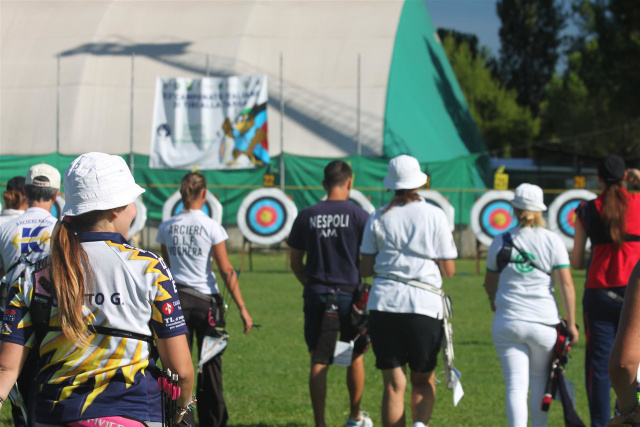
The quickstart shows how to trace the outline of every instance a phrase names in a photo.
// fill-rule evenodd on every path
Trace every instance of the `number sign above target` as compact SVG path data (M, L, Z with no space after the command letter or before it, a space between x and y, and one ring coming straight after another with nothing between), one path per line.
M445 213L448 222L452 231L455 229L455 209L450 203L447 199L438 192L434 190L421 190L417 193L426 200L426 202L442 209Z
M298 212L296 206L282 190L275 188L263 188L250 192L242 202L239 208L237 216L237 224L244 237L251 242L263 245L273 245L282 242L288 235Z
M489 246L495 237L507 231L515 226L518 223L513 214L513 209L511 205L511 201L514 195L513 191L496 191L492 190L487 192L476 201L471 210L471 227L478 240L484 245Z
M548 211L548 215L549 229L560 236L568 250L573 250L574 240L576 215L575 210L582 202L594 199L597 197L593 192L581 189L567 191L559 195L550 205Z
M146 224L147 216L147 211L146 207L142 201L142 200L139 196L134 203L137 209L137 213L131 225L129 232L129 237L133 236L138 233L142 231Z
M51 215L57 219L60 220L62 219L62 211L65 205L65 199L61 196L59 195L54 202L51 208Z
M375 207L365 195L358 190L354 189L351 189L349 195L349 201L359 206L363 209L368 213L371 214L375 211ZM323 201L327 199L326 193L322 198Z
M177 191L171 195L163 205L162 220L165 221L181 212L184 207L180 192ZM207 215L219 223L222 223L223 211L222 206L215 196L207 189L207 195L205 203L202 208L202 211Z

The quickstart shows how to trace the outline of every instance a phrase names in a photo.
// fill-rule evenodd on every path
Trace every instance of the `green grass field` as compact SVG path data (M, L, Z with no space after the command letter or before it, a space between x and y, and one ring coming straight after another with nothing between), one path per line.
M230 424L237 426L283 426L314 425L307 385L309 360L303 336L302 289L290 271L286 271L285 252L269 255L254 254L253 272L245 271L239 276L244 297L254 322L263 326L247 335L242 335L241 322L235 306L231 306L227 321L230 334L229 345L223 358L225 394L230 414ZM507 425L504 404L505 391L500 365L491 340L492 315L483 287L483 274L476 276L474 261L462 260L457 263L457 275L453 278L445 280L444 288L453 299L454 320L455 365L461 372L465 395L457 408L452 405L452 393L441 383L437 388L437 401L430 426L494 426ZM345 384L345 368L333 366L330 371L328 380L327 421L329 426L343 426L348 414L348 396ZM375 369L375 358L371 350L365 357L367 373L362 409L369 412L375 425L380 425L380 407L382 392L381 374ZM577 411L587 424L589 420L584 382L584 335L572 351L567 376L576 386ZM564 426L560 402L553 401L550 413L550 426ZM576 272L574 276L578 300L577 317L582 320L581 300L584 272ZM9 404L0 412L0 423L11 426ZM240 255L234 254L231 259L236 267L240 267ZM442 369L441 358L436 373ZM407 412L409 407L407 392Z

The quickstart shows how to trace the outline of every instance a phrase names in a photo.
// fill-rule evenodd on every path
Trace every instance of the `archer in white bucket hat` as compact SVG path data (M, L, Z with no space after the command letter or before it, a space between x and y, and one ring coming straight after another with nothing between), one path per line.
M542 212L547 210L547 208L543 202L543 191L539 186L527 183L523 183L515 189L514 198L511 202L512 206L515 208L527 211L536 212Z
M389 190L415 189L422 187L427 181L427 175L421 170L420 165L417 159L408 155L400 155L390 160L388 167L388 173L382 182Z
M67 169L64 176L65 198L66 203L62 211L63 216L76 216L98 210L107 210L122 207L134 202L146 190L137 185L125 161L119 156L95 152L80 155L73 161Z

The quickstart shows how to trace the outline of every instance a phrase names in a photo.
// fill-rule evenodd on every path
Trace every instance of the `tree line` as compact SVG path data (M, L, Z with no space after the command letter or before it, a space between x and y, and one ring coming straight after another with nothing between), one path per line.
M501 49L495 56L484 46L479 46L477 36L439 28L438 33L477 124L492 155L500 157L526 157L562 161L572 158L580 160L581 164L593 164L597 158L610 153L621 154L632 166L640 163L640 1L636 0L498 0L496 9L501 22L499 33ZM565 34L569 22L573 23L572 34Z

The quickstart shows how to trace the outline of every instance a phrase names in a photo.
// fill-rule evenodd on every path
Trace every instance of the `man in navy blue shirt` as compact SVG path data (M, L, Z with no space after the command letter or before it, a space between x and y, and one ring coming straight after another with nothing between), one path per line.
M316 427L326 426L324 417L326 394L326 381L329 365L332 361L338 330L340 330L340 340L346 342L354 341L353 358L351 364L347 369L347 385L350 397L350 414L346 427L371 427L372 423L368 415L360 410L365 375L363 357L369 342L368 336L362 333L351 323L354 307L354 292L360 282L359 267L359 250L365 225L369 216L362 208L348 201L352 182L352 170L345 161L337 160L325 166L323 186L327 193L327 199L300 212L294 223L287 242L291 248L290 257L293 272L304 288L305 337L311 357L309 385ZM339 326L335 322L335 335L331 336L331 318L339 319ZM304 258L306 252L306 264Z

